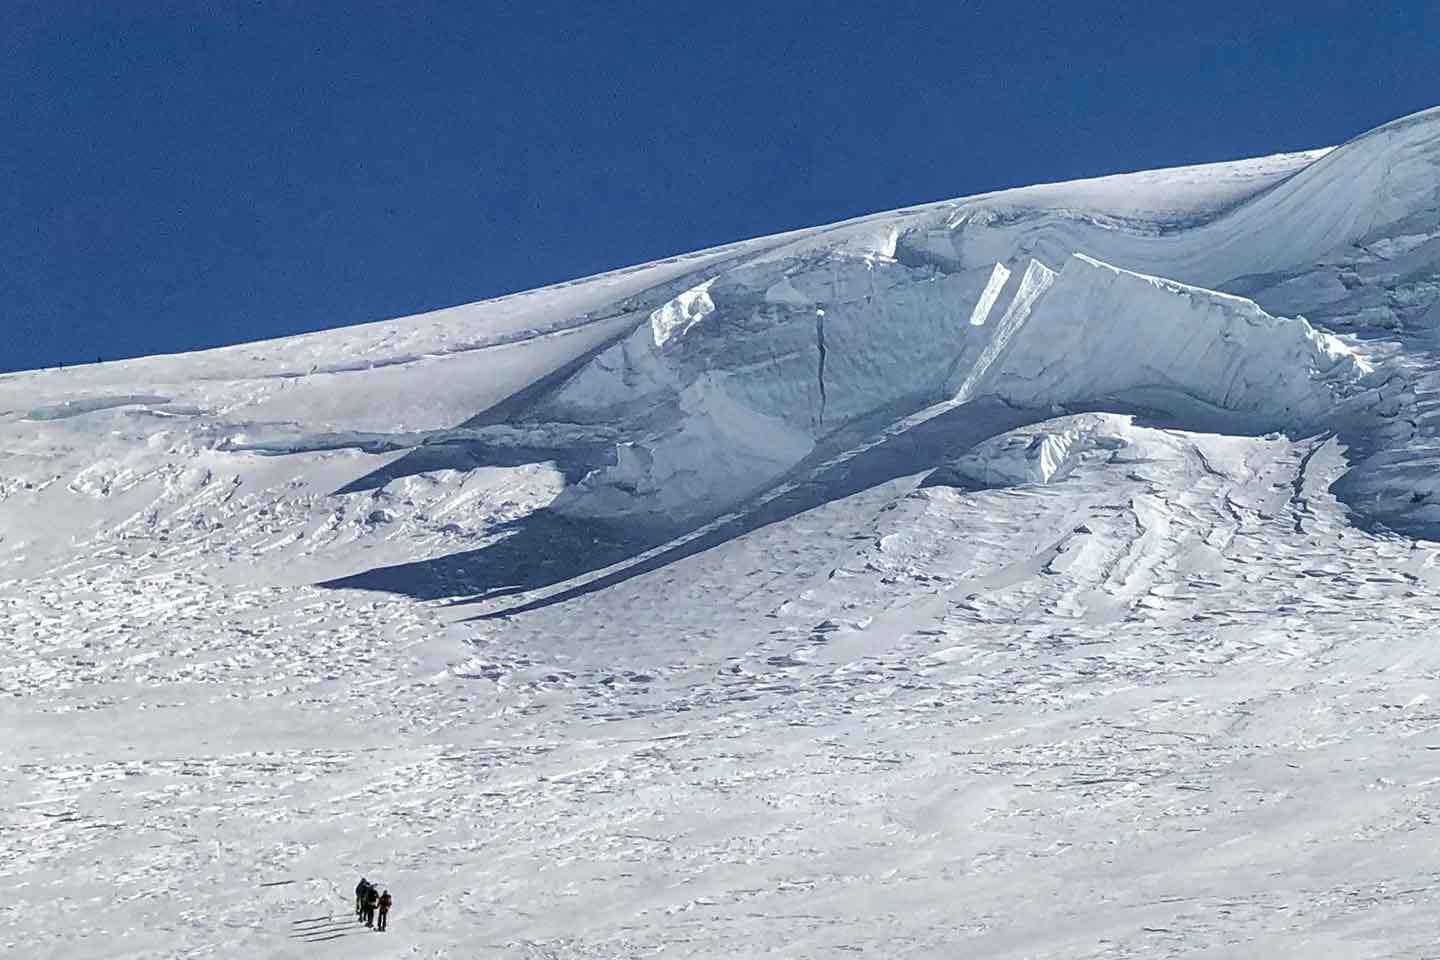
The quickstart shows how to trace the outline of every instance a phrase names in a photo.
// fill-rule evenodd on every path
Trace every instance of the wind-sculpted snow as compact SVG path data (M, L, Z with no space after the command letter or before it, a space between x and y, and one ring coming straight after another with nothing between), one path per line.
M1440 112L1391 123L1334 149L1000 191L732 245L418 317L186 355L0 376L0 829L0 953L39 958L453 956L457 942L497 958L714 955L1061 957L1235 956L1377 958L1433 953L1440 890L1427 841L1437 803L1440 544ZM348 920L345 891L363 873L396 895L390 931L365 935Z
M1075 251L1121 267L1216 289L1242 277L1297 269L1347 255L1353 246L1411 233L1409 223L1440 211L1440 107L1383 126L1294 167L1273 169L1274 177L1257 179L1252 193L1227 193L1227 208L1195 205L1192 214L1157 217L1149 190L1158 188L1165 197L1163 171L1131 181L1127 178L1026 188L961 200L917 215L902 227L898 244L900 258L931 259L955 269L1031 255L1055 269ZM1133 182L1139 196L1126 199L1114 181Z

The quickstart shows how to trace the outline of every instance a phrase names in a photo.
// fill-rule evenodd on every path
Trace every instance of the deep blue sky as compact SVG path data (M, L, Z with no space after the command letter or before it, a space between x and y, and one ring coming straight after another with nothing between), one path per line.
M372 320L482 298L740 238L983 189L1325 145L1440 100L1440 3L1180 3L848 2L408 2L352 3L8 0L0 31L0 370L181 350Z

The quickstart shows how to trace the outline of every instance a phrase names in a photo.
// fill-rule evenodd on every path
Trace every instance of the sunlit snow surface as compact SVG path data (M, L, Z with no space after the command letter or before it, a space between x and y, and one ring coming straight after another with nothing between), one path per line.
M1004 191L758 240L434 314L209 352L0 376L0 810L0 954L27 958L780 956L787 957L1419 957L1440 943L1440 711L1440 567L1440 113L1431 110L1325 151ZM362 872L395 896L390 932L373 935L348 919L349 892Z

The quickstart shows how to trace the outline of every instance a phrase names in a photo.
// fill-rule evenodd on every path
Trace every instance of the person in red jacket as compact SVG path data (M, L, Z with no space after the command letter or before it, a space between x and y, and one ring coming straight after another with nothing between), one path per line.
M392 899L387 889L380 897L378 901L378 918L376 927L377 931L385 931L387 927L388 912L392 903Z

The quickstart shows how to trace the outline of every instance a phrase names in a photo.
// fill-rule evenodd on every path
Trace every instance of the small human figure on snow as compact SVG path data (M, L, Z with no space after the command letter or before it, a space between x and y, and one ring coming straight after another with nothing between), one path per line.
M364 919L367 927L373 927L375 919L379 898L379 891L371 884L366 891L364 898Z
M367 879L362 877L357 885L355 889L355 910L357 919L364 920L365 898L366 891L370 889L371 885Z
M378 899L378 909L377 932L382 932L386 930L387 924L388 913L392 903L392 899L387 889Z

